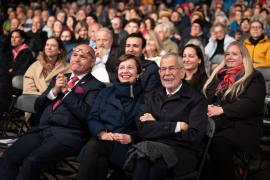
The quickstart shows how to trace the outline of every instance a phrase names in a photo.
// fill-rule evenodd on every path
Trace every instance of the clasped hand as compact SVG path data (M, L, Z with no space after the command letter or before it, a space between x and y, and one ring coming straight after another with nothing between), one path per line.
M55 97L58 93L62 92L64 93L67 89L68 88L67 77L66 77L62 74L58 74L57 78L56 76L56 81L55 86L52 91Z
M208 117L210 117L220 115L224 113L223 109L222 108L222 107L215 106L212 104L213 105L208 105L208 112L207 113Z
M114 134L110 132L108 133L104 132L106 131L101 131L99 135L100 139L103 140L117 141L121 143L122 144L128 144L132 142L130 135L118 133L114 133Z

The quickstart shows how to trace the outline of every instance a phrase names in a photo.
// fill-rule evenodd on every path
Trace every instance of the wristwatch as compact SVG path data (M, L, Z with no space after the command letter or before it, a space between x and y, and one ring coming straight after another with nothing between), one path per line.
M66 94L68 94L66 93L73 91L69 88L67 88L67 90L63 93Z

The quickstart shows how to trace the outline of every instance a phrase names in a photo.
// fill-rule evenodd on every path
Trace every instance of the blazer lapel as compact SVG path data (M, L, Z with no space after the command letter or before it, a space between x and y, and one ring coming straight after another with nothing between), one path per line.
M93 76L92 75L90 71L89 73L82 78L82 79L71 89L75 91L76 87L79 86L81 87L86 84L91 80Z

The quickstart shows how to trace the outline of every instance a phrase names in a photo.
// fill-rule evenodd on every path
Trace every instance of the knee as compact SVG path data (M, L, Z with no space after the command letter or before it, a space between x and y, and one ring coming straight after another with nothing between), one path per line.
M8 153L8 151L7 151L2 155L1 160L1 162L7 164L5 163L12 164L17 164L17 161L12 158L13 157L12 154Z
M99 152L101 151L100 142L99 144L98 140L94 140L90 142L87 146L84 152L84 156L86 155L90 155L94 153Z
M32 167L31 166L37 167L37 161L36 157L30 156L29 156L24 160L23 165L24 166Z

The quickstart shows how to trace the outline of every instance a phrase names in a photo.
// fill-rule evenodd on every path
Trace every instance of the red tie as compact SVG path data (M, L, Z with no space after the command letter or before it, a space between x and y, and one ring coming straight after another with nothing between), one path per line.
M71 89L74 87L76 81L80 80L79 79L78 77L72 77L72 81L68 84L68 88ZM53 110L54 110L56 106L60 103L62 99L65 95L65 94L66 93L62 94L61 98L60 96L59 98L53 105Z
M169 93L171 94L168 94L168 98L169 98L174 94Z

